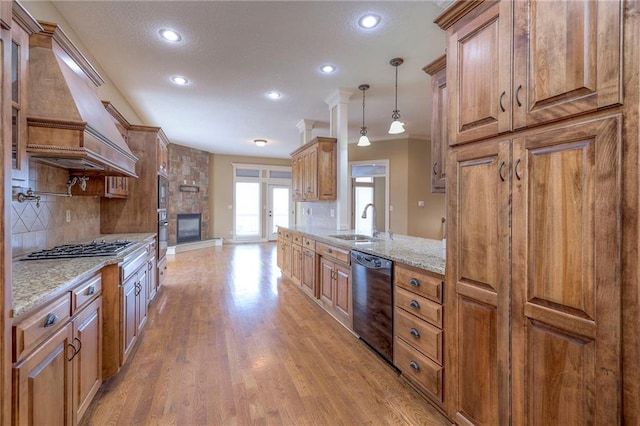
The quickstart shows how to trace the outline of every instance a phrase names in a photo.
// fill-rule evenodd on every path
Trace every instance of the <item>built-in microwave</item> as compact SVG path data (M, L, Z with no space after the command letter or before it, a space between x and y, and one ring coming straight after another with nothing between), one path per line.
M167 208L168 192L169 188L169 183L167 178L162 176L158 176L158 210L166 210Z

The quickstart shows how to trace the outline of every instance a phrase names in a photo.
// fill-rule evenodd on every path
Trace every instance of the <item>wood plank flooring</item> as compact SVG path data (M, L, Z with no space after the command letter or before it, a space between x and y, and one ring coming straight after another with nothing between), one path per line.
M303 293L277 269L275 243L226 245L177 254L168 264L167 281L152 303L147 324L129 361L117 376L104 383L83 419L83 425L345 425L359 424L442 425L448 422L363 344Z

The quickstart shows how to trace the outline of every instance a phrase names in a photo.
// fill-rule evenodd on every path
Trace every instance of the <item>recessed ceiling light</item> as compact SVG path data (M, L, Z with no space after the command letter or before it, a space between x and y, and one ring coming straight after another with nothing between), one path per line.
M181 85L187 85L189 82L185 77L181 76L173 76L172 78L171 76L171 80L174 84Z
M372 14L368 14L361 17L358 22L361 27L366 29L370 29L373 28L378 25L380 21L380 17L376 15Z
M263 139L255 139L254 142L257 147L264 147L266 145L267 141Z
M327 65L323 65L320 69L321 72L327 74L333 73L336 69L336 67L332 65L326 64Z
M181 41L182 37L180 34L173 30L169 29L161 29L159 32L162 38L167 41L173 42L177 42Z
M283 95L279 92L275 91L268 91L266 95L269 99L276 100L281 98L282 96Z

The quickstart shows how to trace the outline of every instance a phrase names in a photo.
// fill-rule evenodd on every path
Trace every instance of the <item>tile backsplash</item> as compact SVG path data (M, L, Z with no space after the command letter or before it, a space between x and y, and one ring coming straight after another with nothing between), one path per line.
M65 194L68 177L68 171L31 161L28 186L14 183L11 216L12 250L13 257L21 256L28 253L66 243L90 240L100 235L100 198L92 196L78 196L70 197L51 195L42 195L38 206L36 201L17 202L16 194L20 192L25 192L29 187L37 193L44 193ZM69 211L70 221L66 221L67 211Z

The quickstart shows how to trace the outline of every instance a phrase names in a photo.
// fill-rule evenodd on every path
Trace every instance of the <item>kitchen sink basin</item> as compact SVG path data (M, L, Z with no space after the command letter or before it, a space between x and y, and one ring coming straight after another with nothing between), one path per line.
M359 234L340 234L338 235L329 235L330 237L339 239L347 241L364 242L371 242L376 240L375 238L367 235Z

